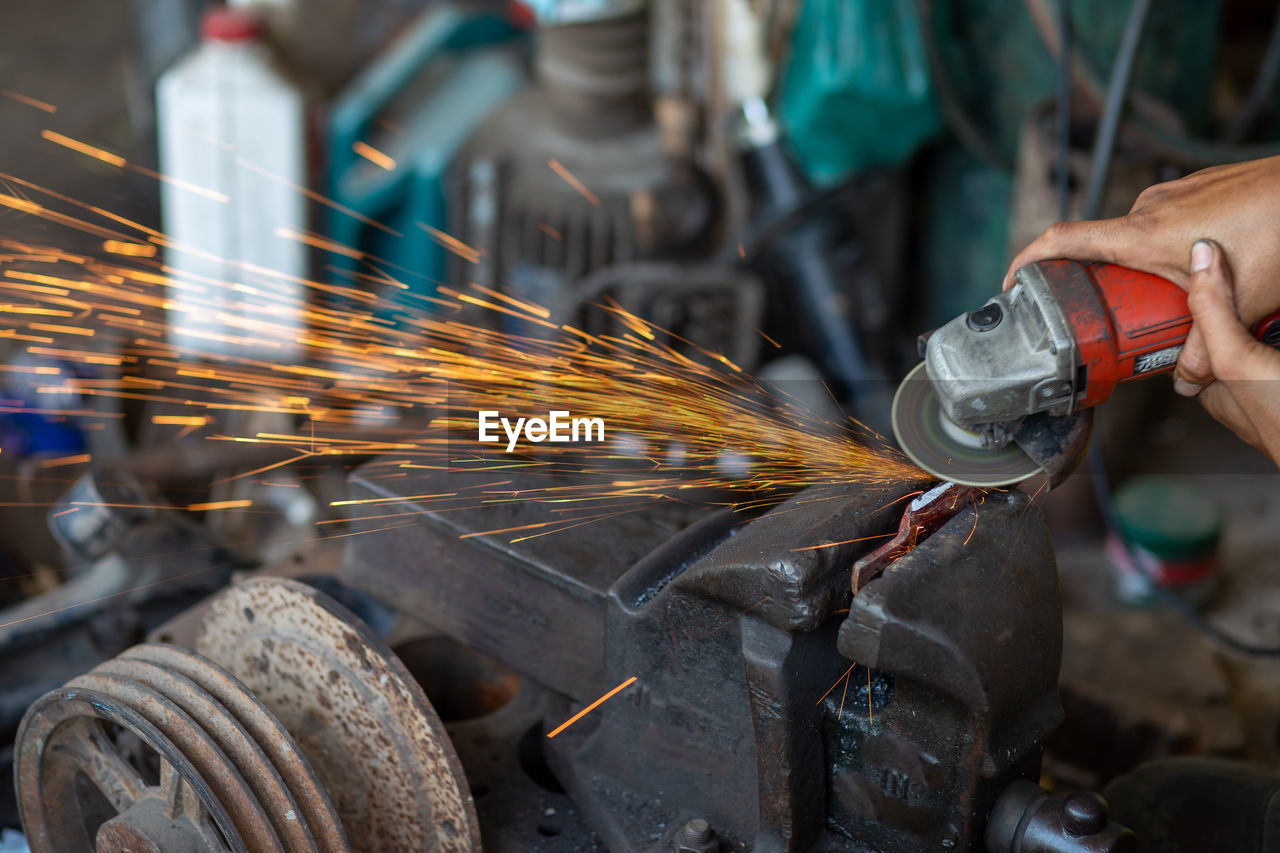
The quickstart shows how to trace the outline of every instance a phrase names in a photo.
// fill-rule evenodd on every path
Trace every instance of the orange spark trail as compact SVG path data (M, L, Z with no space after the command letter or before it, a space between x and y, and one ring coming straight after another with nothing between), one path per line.
M83 142L65 136L51 130L46 129L41 132L42 138L117 167L123 167L128 161L124 158Z
M402 237L403 235L390 227L303 186L294 183L261 167L242 157L238 157L235 161L237 165L272 181L288 187L310 199L380 230L394 237Z
M353 150L356 154L378 166L388 171L394 170L396 165L396 161L388 155L362 141L356 141L353 145Z
M632 676L585 707L552 731L547 734L547 738L554 738L579 720L611 698L637 681L637 676Z
M478 263L481 253L477 250L458 239L425 223L417 222L417 226L422 229L437 243L470 263Z
M51 468L86 463L91 461L91 455L86 453L70 456L46 459L41 462L41 468Z
M254 501L247 499L239 499L205 503L190 504L186 508L190 511L194 512L248 507L252 505Z
M106 240L103 245L103 250L109 253L135 257L155 257L159 249L153 244L127 242L125 241Z
M867 677L867 690L868 712L868 722L869 726L873 726L872 707L872 693L871 672L870 667L866 667Z
M841 545L892 537L897 534L894 532L889 533L872 535L834 542L809 546L799 547L791 549L792 552L799 552L824 549Z
M815 703L815 705L821 704L824 699L843 681L848 679L853 669L858 665L854 661L841 677L836 680L832 685Z
M58 108L54 105L7 89L0 89L0 94L25 105L38 109L47 113L53 114L57 112Z
M548 161L548 166L558 175L585 198L594 206L600 206L601 202L599 198L592 192L574 175L556 159L552 159Z
M202 426L209 423L210 419L206 416L167 416L157 415L150 418L152 424L160 425Z

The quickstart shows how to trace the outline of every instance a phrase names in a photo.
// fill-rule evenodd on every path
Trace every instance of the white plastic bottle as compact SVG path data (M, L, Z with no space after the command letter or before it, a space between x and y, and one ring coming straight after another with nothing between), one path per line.
M175 245L165 251L171 277L168 340L192 357L230 355L279 361L299 358L307 290L300 280L306 277L307 248L297 239L306 229L307 200L299 189L306 183L306 103L300 90L277 65L262 38L261 19L248 10L214 6L201 21L201 43L165 73L157 83L157 108L163 229Z

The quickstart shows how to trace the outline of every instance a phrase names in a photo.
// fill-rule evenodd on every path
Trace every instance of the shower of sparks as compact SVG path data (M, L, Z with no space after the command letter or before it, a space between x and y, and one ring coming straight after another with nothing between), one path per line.
M421 471L484 471L546 476L530 489L528 476L504 490L502 482L408 497L418 508L541 501L552 507L556 520L501 531L522 539L561 531L662 500L750 507L814 484L888 484L921 479L922 473L894 451L855 439L847 424L826 422L757 382L726 357L672 335L612 303L598 306L613 332L590 331L544 307L476 284L418 294L410 272L316 235L277 231L275 236L343 252L363 265L350 283L296 281L269 270L212 258L136 221L0 173L0 214L11 211L91 236L101 251L73 251L0 234L0 345L8 346L0 411L62 415L88 420L122 417L108 399L160 406L149 422L201 430L205 440L279 447L278 461L258 460L238 477L258 477L298 463L380 456L379 476L389 478ZM606 442L521 445L517 454L477 441L477 413L484 409L519 418L561 411L605 421ZM231 413L285 415L280 431L239 434L223 425ZM395 516L396 497L336 501L369 519ZM433 240L473 263L483 253L440 230L421 225ZM211 263L208 278L180 272L167 262L184 253ZM48 131L50 140L99 160L116 156ZM264 353L300 344L310 353L306 359L274 360ZM168 335L175 324L199 329L178 348ZM192 505L207 511L249 505L226 501ZM51 405L71 398L76 406Z
M552 731L547 734L547 738L553 738L557 736L569 727L597 708L605 702L637 681L637 676L632 676L623 682L592 702Z

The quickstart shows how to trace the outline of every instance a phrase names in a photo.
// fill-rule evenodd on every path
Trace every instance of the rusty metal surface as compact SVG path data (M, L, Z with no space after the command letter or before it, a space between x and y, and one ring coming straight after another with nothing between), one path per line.
M160 802L160 813L179 828L187 850L249 852L225 807L191 759L131 701L122 701L110 683L106 693L78 684L52 691L36 702L24 719L18 734L15 773L18 798L26 837L33 853L83 853L96 850L97 833L118 816L146 808L148 800ZM159 757L159 778L153 785L129 759L119 740L110 735L107 727L120 727ZM104 840L108 845L129 833L107 828ZM87 779L100 797L87 797L82 780ZM170 835L165 850L180 850ZM136 826L133 835L147 831Z
M298 821L308 828L316 850L322 853L346 853L350 848L337 811L315 772L278 719L244 685L225 670L191 651L174 646L147 644L134 647L123 654L121 659L151 662L188 679L210 695L245 731L262 750L296 801Z
M262 807L257 800L252 789L214 737L198 722L178 705L159 692L142 683L123 676L96 670L69 682L68 687L82 687L96 691L136 709L153 724L166 733L180 751L189 758L193 766L224 806L236 831L248 847L256 853L284 853L284 849Z
M286 851L290 853L310 853L315 847L305 821L300 816L300 808L277 771L258 745L233 716L212 696L186 677L144 660L117 657L95 668L94 673L124 678L143 685L168 699L201 724L203 731L214 740L246 782Z
M480 849L478 824L466 781L443 726L423 692L394 654L350 613L314 588L286 579L258 578L240 583L213 599L197 642L197 650L235 675L276 715L298 743L330 793L356 850L441 851L461 853Z
M106 662L35 704L20 736L23 753L18 790L29 832L50 838L50 850L83 849L113 850L205 851L227 849L215 824L241 849L298 853L343 853L350 850L335 808L293 739L269 710L229 673L191 651L170 646L142 645ZM81 803L66 793L77 789L80 773L87 777L111 808L80 814ZM125 729L156 755L144 755L113 738L101 725L103 718ZM100 710L86 713L82 702L67 698L67 689L91 689L93 709L100 705L124 715L123 721ZM146 780L142 769L158 762L157 779Z

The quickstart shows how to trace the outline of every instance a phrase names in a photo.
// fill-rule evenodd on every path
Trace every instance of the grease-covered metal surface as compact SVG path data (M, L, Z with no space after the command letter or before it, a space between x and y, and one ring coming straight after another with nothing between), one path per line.
M298 582L275 578L255 578L232 587L213 600L197 640L197 650L234 674L277 716L297 742L329 792L355 849L461 853L480 850L478 822L463 772L443 726L423 692L394 654L358 619L323 593Z

